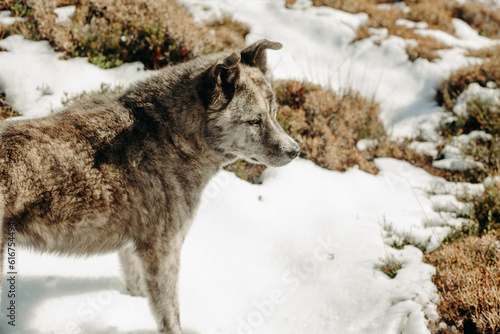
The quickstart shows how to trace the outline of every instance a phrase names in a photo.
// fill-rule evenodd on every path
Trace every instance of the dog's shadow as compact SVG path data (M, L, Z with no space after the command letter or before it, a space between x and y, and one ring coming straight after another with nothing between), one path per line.
M73 277L45 276L25 278L17 275L15 285L15 298L9 297L13 291L6 275L2 283L2 294L0 316L0 334L35 334L46 333L45 329L36 329L39 327L31 320L36 317L49 317L55 323L60 323L65 325L58 333L72 333L71 324L63 317L69 310L62 310L59 315L58 311L43 304L53 299L103 291L103 298L90 298L92 302L78 301L73 305L75 309L71 310L75 315L80 314L88 317L92 311L97 312L107 303L109 308L109 295L123 295L127 297L126 289L120 278L116 277L86 278ZM111 326L102 328L90 321L85 323L77 325L77 332L87 334L158 334L154 327L150 330L126 330ZM7 307L11 304L11 300L15 300L15 326L10 325ZM200 334L190 329L184 329L183 334ZM145 298L143 305L149 311Z

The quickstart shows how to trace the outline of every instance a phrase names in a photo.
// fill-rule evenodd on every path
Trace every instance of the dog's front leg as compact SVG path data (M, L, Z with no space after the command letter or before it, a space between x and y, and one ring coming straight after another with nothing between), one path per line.
M136 296L147 297L144 287L142 269L142 264L141 264L134 247L132 245L128 245L119 250L119 258L127 289L131 296Z
M140 260L142 262L144 279L147 297L152 311L158 323L158 329L160 333L177 334L182 334L179 317L178 288L178 280L180 261L180 245L175 245L175 242L170 242L168 246L163 249L159 249L157 243L144 247L138 247L137 253Z

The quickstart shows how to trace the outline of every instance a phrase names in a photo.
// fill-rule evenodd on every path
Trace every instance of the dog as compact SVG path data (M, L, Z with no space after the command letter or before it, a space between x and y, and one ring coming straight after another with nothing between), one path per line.
M0 127L0 246L4 258L8 239L8 226L15 225L15 242L41 251L62 254L90 255L118 251L129 294L146 297L161 333L181 334L178 298L178 279L181 248L194 216L204 188L213 176L224 166L238 159L245 159L249 162L279 167L287 164L299 155L301 149L276 121L277 105L273 91L266 76L267 70L266 49L278 50L283 46L279 43L261 40L239 51L202 56L183 64L165 68L150 78L136 84L121 95L96 96L74 102L62 111L44 118L4 122Z

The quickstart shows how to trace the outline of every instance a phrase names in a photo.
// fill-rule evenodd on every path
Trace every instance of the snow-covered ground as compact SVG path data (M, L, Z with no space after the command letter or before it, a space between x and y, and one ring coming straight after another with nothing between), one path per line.
M428 322L437 320L436 304L439 298L431 279L435 269L422 262L422 252L411 245L397 251L387 245L409 237L413 243L431 250L436 248L452 227L461 223L456 214L469 208L456 200L455 195L481 193L484 186L449 183L405 162L386 158L375 161L381 173L372 176L354 167L344 173L325 170L301 158L284 167L267 169L262 177L263 185L252 185L223 170L210 184L183 250L180 287L182 323L186 334L326 334L335 333L406 334L429 333ZM367 20L366 14L350 14L328 8L315 8L307 1L299 1L292 9L285 9L284 1L184 0L195 17L201 20L226 13L252 26L248 42L266 38L284 43L284 50L268 52L273 77L305 79L340 90L351 86L382 104L384 124L397 136L417 134L421 129L430 139L435 137L433 127L444 117L433 99L436 86L454 68L479 60L465 58L465 48L493 44L475 33L461 21L454 22L461 32L449 42L454 48L442 52L442 59L432 64L425 60L409 61L405 51L407 41L396 37L384 39L379 47L371 39L351 44L357 28ZM116 254L87 258L59 257L18 249L16 292L16 327L8 326L6 312L8 283L4 278L0 324L0 333L20 333L24 334L61 333L156 333L156 326L144 298L126 295ZM139 63L127 64L115 69L102 70L81 59L61 60L46 42L28 41L19 36L12 36L0 42L5 52L0 52L0 88L23 117L40 117L60 108L63 96L99 88L102 82L125 86L148 75ZM404 266L392 280L374 267L392 256ZM422 33L436 34L423 28Z

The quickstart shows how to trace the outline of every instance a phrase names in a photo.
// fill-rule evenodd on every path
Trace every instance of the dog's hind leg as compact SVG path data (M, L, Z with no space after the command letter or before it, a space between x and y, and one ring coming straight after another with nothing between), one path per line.
M139 296L146 297L143 279L142 270L142 266L138 257L136 253L133 245L127 245L119 251L119 257L123 274L128 292L133 296Z

